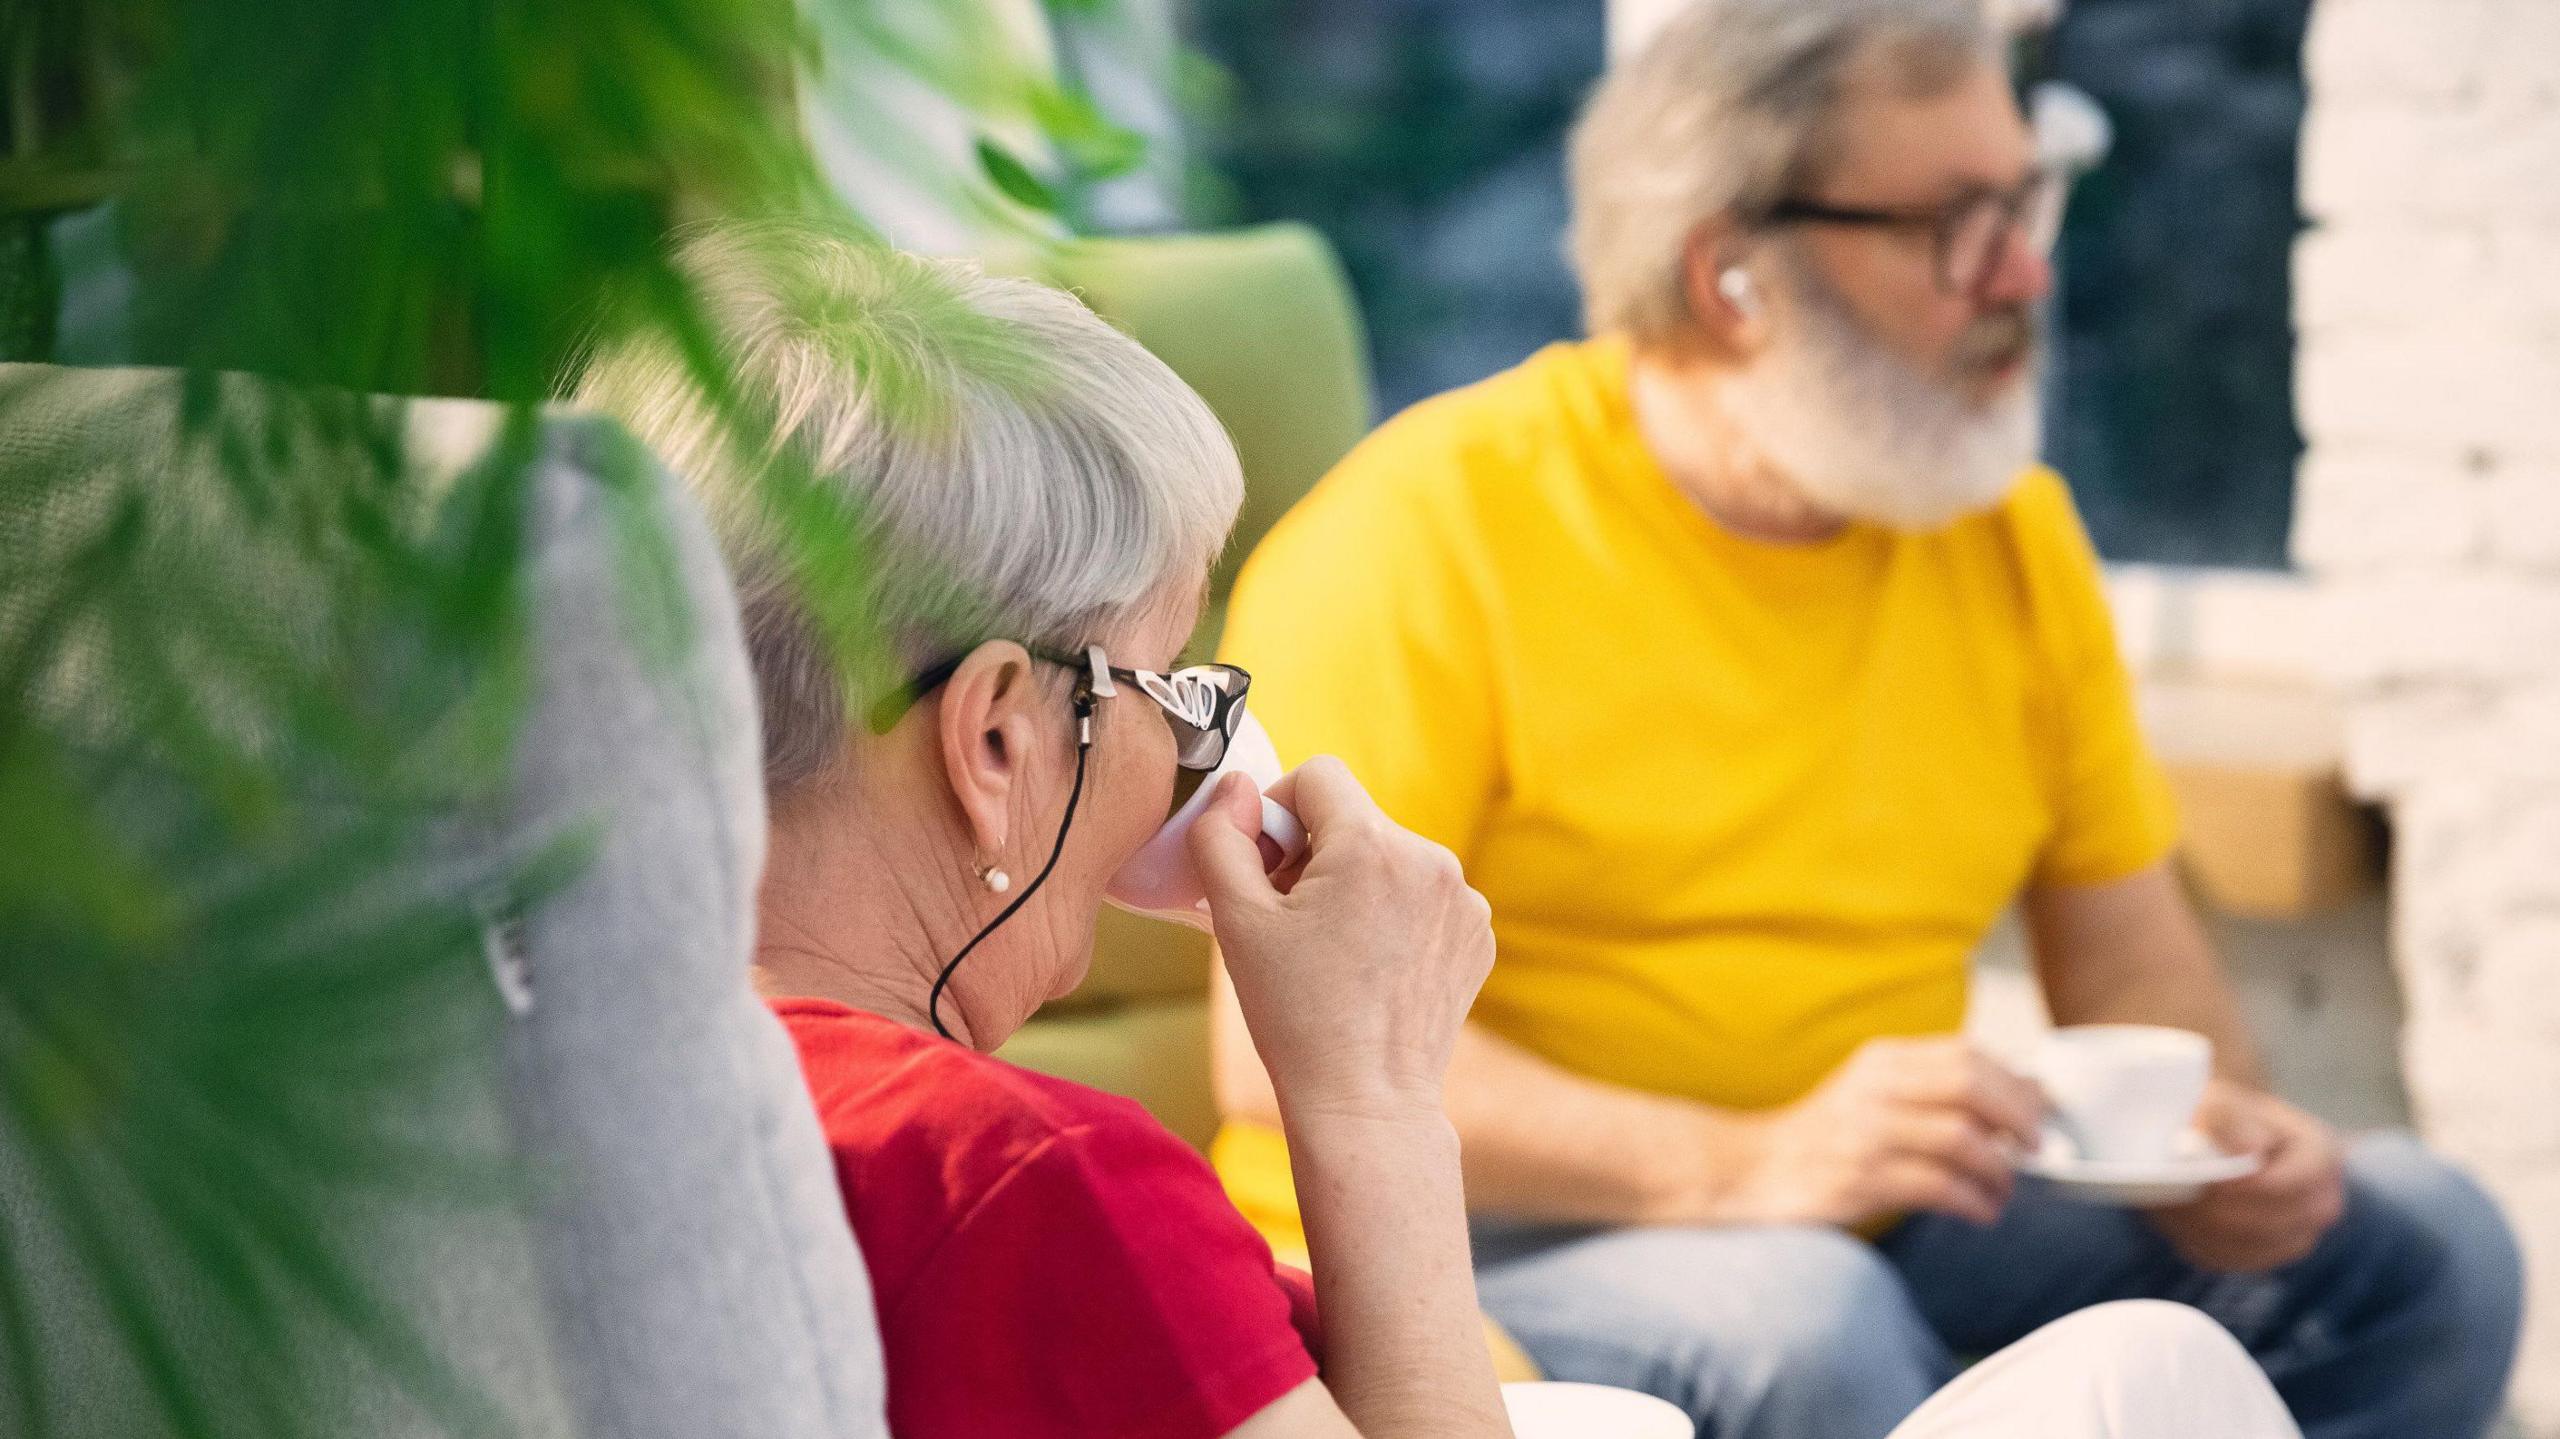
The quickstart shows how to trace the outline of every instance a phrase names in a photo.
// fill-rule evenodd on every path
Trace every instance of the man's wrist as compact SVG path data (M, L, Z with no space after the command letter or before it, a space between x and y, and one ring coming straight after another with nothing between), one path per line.
M1764 1147L1765 1116L1731 1113L1684 1100L1665 1100L1661 1141L1648 1147L1648 1161L1642 1169L1639 1222L1659 1224L1728 1223L1735 1218L1732 1199L1756 1167Z

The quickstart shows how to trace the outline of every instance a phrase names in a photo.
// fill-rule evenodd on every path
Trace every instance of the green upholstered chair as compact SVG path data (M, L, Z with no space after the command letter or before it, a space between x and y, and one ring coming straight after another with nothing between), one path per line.
M1072 291L1166 362L1205 398L1233 435L1242 463L1247 489L1229 552L1217 568L1198 643L1203 653L1215 640L1235 570L1276 520L1367 432L1372 420L1365 331L1346 277L1327 242L1305 225L1277 224L1234 231L1080 242L1025 268ZM1204 1147L1217 1125L1208 1080L1206 1000L1210 955L1205 935L1110 910L1099 928L1093 972L1074 994L1050 1006L1004 1048L1005 1058L1137 1099L1184 1138Z

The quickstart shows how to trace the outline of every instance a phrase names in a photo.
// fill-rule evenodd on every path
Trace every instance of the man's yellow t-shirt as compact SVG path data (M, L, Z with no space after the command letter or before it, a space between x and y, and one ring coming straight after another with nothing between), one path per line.
M1551 346L1510 371L1412 408L1364 441L1275 528L1243 569L1229 608L1222 653L1254 673L1251 705L1291 765L1320 752L1340 756L1394 819L1454 849L1491 905L1499 955L1473 1016L1492 1031L1574 1072L1723 1107L1758 1110L1798 1099L1869 1038L1956 1031L1965 1013L1969 953L2022 888L2111 882L2160 861L2174 842L2172 801L2139 732L2091 548L2060 477L2035 469L1995 508L1926 534L1855 524L1823 543L1773 545L1722 530L1676 488L1642 443L1631 407L1626 347L1608 340ZM1276 1131L1230 1123L1214 1154L1237 1203L1282 1242L1296 1242L1295 1198Z

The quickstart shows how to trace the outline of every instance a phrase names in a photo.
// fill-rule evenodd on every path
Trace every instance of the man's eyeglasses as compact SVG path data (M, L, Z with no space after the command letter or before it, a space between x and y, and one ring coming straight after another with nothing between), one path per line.
M1762 218L1770 224L1820 224L1901 229L1927 233L1932 241L1936 280L1945 294L1973 296L1984 291L2013 231L2021 233L2039 255L2051 253L2059 237L2068 191L2069 173L2057 168L2040 168L2015 188L1972 193L1941 206L1925 208L1865 208L1833 205L1806 199L1787 199L1769 208Z
M1132 687L1164 711L1175 737L1177 763L1182 770L1205 773L1221 763L1243 716L1251 675L1237 666L1214 663L1187 667L1167 673L1109 665L1100 646L1089 647L1085 655L1075 656L1034 646L1024 646L1036 658L1083 672L1084 690L1097 698L1115 697L1122 682ZM949 680L966 656L955 656L927 668L908 684L875 704L869 718L875 733L886 733L912 703Z

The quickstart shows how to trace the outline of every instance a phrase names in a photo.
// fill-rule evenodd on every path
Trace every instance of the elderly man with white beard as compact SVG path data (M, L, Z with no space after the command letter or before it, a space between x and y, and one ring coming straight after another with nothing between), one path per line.
M2501 1215L2472 1183L2404 1135L2347 1140L2270 1094L2228 984L2173 873L2173 807L2139 730L2092 553L2062 478L2034 464L2036 339L2064 186L2039 160L1973 0L1702 0L1600 86L1573 140L1573 244L1593 336L1402 414L1361 445L1272 533L1239 578L1224 649L1256 674L1256 707L1287 759L1341 755L1396 820L1453 848L1493 907L1499 955L1449 1074L1484 1304L1550 1376L1643 1388L1684 1407L1714 1439L1867 1439L1884 1434L1971 1358L2103 1300L2161 1297L2204 1308L2256 1355L2311 1439L2477 1439L2498 1413L2519 1324L2519 1259ZM2013 904L2023 912L2045 1000L2058 1022L2169 1025L2209 1037L2217 1066L2196 1123L2256 1171L2149 1212L2080 1202L2016 1171L2046 1120L2043 1093L1962 1039L1970 952ZM1230 1017L1219 1033L1220 1168L1231 1194L1284 1250L1300 1245L1286 1152L1250 1048Z

